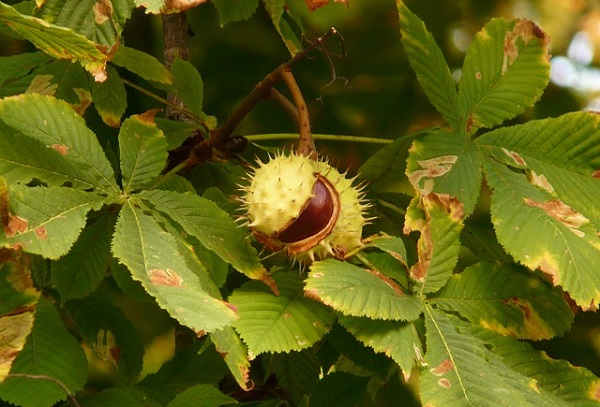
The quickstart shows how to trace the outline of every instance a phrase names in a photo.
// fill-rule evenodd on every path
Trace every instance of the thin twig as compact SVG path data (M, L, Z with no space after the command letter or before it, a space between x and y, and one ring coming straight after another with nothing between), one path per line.
M185 12L180 13L162 14L162 21L164 44L164 58L166 68L170 70L173 63L177 58L185 60L189 60L189 48L187 39L188 25ZM166 111L166 116L170 118L175 117L180 110L185 108L184 104L178 96L172 93L168 93L167 99L170 103L180 108L176 109L169 106Z
M282 73L282 77L287 86L290 91L298 112L299 142L298 140L297 153L317 159L317 152L312 135L308 110L306 103L299 87L291 71L288 70Z

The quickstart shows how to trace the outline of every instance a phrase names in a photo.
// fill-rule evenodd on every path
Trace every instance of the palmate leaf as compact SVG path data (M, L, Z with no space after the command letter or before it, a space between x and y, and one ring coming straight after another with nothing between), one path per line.
M168 156L167 141L163 133L153 122L155 111L150 111L144 114L132 116L125 120L120 130L119 137L120 162L122 177L123 189L124 193L130 193L146 185L160 174L165 165Z
M109 4L100 3L90 0L48 0L43 3L38 12L37 16L47 21L57 25L70 28L74 31L85 36L96 43L111 46L118 42L121 32L126 21L130 16L134 6L133 0L112 0Z
M204 291L194 272L190 270L179 252L175 239L161 227L155 219L133 204L130 200L121 210L116 226L112 244L113 254L128 267L134 279L140 282L147 292L155 298L159 306L167 310L172 317L197 332L211 332L230 324L236 317L234 310L226 303L210 296Z
M407 164L406 175L416 191L423 195L432 192L439 194L447 194L457 198L462 204L464 211L464 216L468 217L473 211L477 203L482 181L482 155L477 146L464 135L439 131L428 133L414 141L410 149Z
M154 57L146 53L133 48L122 46L120 46L116 51L112 57L111 62L132 72L144 79L164 85L169 85L173 83L173 78L171 72L159 61Z
M155 190L157 191L144 191L138 195L143 199L146 200L160 212L165 214L179 224L186 232L199 240L202 245L213 251L236 269L251 278L258 279L268 282L269 278L265 268L260 262L256 252L245 238L244 231L236 225L228 214L211 201L194 194Z
M511 255L531 269L538 268L552 277L554 284L562 286L581 307L585 308L597 306L600 301L600 287L598 270L594 265L600 261L600 211L594 197L600 195L600 180L594 176L600 166L600 132L598 128L599 119L590 113L573 113L558 118L530 122L525 125L499 129L484 136L477 142L489 157L485 165L487 179L494 192L492 198L492 219L499 241Z
M510 406L523 405L566 406L561 400L548 393L541 392L535 379L522 375L504 363L501 358L490 350L485 342L465 331L462 321L426 305L425 314L425 323L427 334L425 361L428 365L421 374L420 393L423 405L446 407L451 406L478 405Z
M8 199L9 205L8 224L4 226L4 233L0 235L0 246L21 247L24 251L41 255L47 258L56 259L68 252L85 225L87 213L93 209L99 209L105 201L104 197L70 188L54 187L28 187L16 184L10 187Z
M473 323L498 332L504 335L523 339L540 340L562 335L570 326L573 321L573 313L560 292L552 289L533 274L515 265L482 262L467 268L463 272L453 275L446 286L431 300L438 308L451 312L457 312Z
M402 1L397 1L402 39L402 43L407 57L417 77L419 83L425 92L429 100L454 130L459 128L459 115L457 111L457 88L449 68L439 47L431 34L427 30L424 23L414 14L410 11Z
M323 303L346 315L357 316L364 316L374 319L413 321L418 318L422 311L422 304L420 300L404 292L396 282L374 271L368 271L349 263L330 259L313 263L305 287L305 294Z
M42 51L56 58L80 62L99 82L106 78L105 65L108 57L96 47L96 44L83 36L67 28L48 23L40 19L20 14L12 7L0 2L0 22L7 24L12 30L31 42Z
M474 134L480 127L490 128L516 116L532 105L541 95L549 80L550 65L548 48L549 36L532 21L521 19L510 21L502 19L493 19L477 34L468 48L459 83L458 108L462 130L469 134Z
M380 352L393 359L400 367L406 380L410 377L412 369L417 362L422 363L422 345L416 329L413 323L398 321L383 321L364 318L344 316L338 318L339 323L343 326L359 340L366 345L372 348L377 352Z
M118 194L120 190L115 181L114 172L99 143L94 134L88 129L83 118L77 114L66 102L51 97L33 94L5 98L0 101L0 119L9 126L25 135L39 141L62 156L71 165L64 165L59 167L58 171L73 168L74 172L70 176L81 183L87 183L89 188L93 188L108 194ZM16 162L30 162L23 158L15 158ZM51 171L47 166L41 164L36 166Z
M13 404L34 407L51 407L59 400L63 400L67 397L66 390L73 395L82 388L86 381L88 368L85 354L76 340L68 331L51 303L43 297L40 297L36 307L32 331L23 348L15 360L11 369L10 374L0 386L0 398Z
M237 308L240 318L234 322L234 326L248 347L248 351L251 358L259 354L267 352L286 352L304 349L312 346L328 332L334 320L334 313L323 305L308 298L303 295L303 281L296 273L275 273L273 277L279 288L279 296L274 295L267 286L255 281L249 281L233 292L229 300Z

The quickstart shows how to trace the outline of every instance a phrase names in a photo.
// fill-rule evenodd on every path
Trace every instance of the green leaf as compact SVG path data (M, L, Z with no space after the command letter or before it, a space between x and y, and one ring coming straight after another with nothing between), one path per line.
M424 195L433 192L437 194L447 194L457 198L463 206L465 218L469 216L474 210L478 199L482 181L482 155L478 147L463 135L436 131L426 134L413 142L407 164L406 174L414 189Z
M383 235L369 241L364 247L375 247L387 253L388 253L403 264L406 264L407 255L405 246L403 241L401 238L393 236Z
M14 361L22 350L31 331L33 326L34 316L34 312L30 309L11 315L5 315L0 317L0 354L2 357L0 361L0 386L10 372Z
M269 366L267 372L271 371L277 377L277 383L287 390L292 401L298 406L303 398L310 393L316 382L318 381L321 370L320 364L316 354L312 349L308 349L298 352L291 352L287 354L280 353L271 355L268 360Z
M444 286L453 272L458 260L461 245L459 239L463 226L463 208L460 202L449 195L431 193L421 197L420 202L414 210L423 216L423 220L419 219L415 221L411 212L407 216L407 222L416 223L421 234L417 244L418 260L410 269L410 276L419 284L413 289L421 296L428 293L432 293Z
M577 205L579 199L588 200L596 193L600 193L600 180L590 178L588 183L591 188L585 192L590 198L577 197L576 193L581 184L582 177L574 177L569 185L569 175L563 175L561 182L564 188L558 196L537 185L558 185L558 183L539 182L539 178L531 178L538 181L530 182L525 174L516 172L493 160L489 160L484 164L489 185L493 189L491 213L498 240L511 255L531 269L539 269L550 276L554 285L560 285L584 309L597 307L600 302L600 279L596 264L600 264L600 239L597 223L599 219L593 215L597 210L582 212L587 208ZM568 187L572 187L571 193L567 192ZM589 219L595 219L594 224Z
M138 387L113 387L98 393L86 395L78 399L78 400L82 407L105 407L109 406L114 407L163 407L164 405L151 397L148 392Z
M550 69L549 54L549 36L532 21L524 19L509 21L502 19L493 19L476 35L467 51L459 84L458 107L462 127L469 135L475 133L480 127L490 128L514 117L533 105L541 95L548 82Z
M159 175L166 163L168 155L166 138L162 132L155 124L153 120L154 111L145 114L132 116L124 121L119 134L119 144L121 171L123 179L123 192L130 193L145 186Z
M328 308L308 298L303 295L303 282L297 274L291 273L276 273L273 277L279 288L280 295L276 296L265 285L255 281L247 282L233 292L228 300L237 308L240 318L234 322L234 326L246 344L251 358L259 354L267 352L286 352L304 349L312 346L328 332L334 320L334 315Z
M291 55L294 55L302 49L302 45L298 39L298 38L291 28L288 22L282 18L284 11L286 8L286 2L283 0L262 0L265 8L270 17L275 28L284 42Z
M599 388L600 384L600 379L585 368L574 366L567 361L551 359L545 352L533 349L528 343L516 340L476 326L469 326L468 334L485 341L502 360L502 362L517 372L532 379L541 393L555 396L568 404L558 403L546 405L596 406L600 398Z
M9 126L41 142L50 149L54 150L73 166L74 173L70 174L71 178L108 194L119 194L119 189L114 178L114 172L99 143L92 131L88 129L83 118L77 114L66 102L46 96L31 94L11 97L0 100L0 119ZM47 166L40 165L44 170ZM67 169L67 165L60 168Z
M133 0L112 0L109 4L95 2L90 0L83 1L79 0L46 0L39 9L38 16L43 19L57 25L70 28L76 32L83 35L96 43L111 46L118 42L126 20L130 17L133 7Z
M560 292L553 290L533 274L513 265L482 262L467 268L459 274L453 275L446 286L439 291L433 301L436 306L449 312L457 312L473 323L498 332L503 335L524 339L539 340L561 335L570 328L573 321L573 313Z
M396 320L416 320L422 312L422 304L418 299L404 292L399 285L392 280L374 271L368 271L349 263L329 259L313 263L305 287L305 292L309 297L320 301L345 315L358 316L366 316L373 319Z
M213 251L237 270L254 279L268 280L266 269L261 264L255 251L246 239L243 230L236 225L228 214L211 201L193 194L186 193L184 194L171 191L143 191L139 196L143 199L147 200L159 211L164 213L182 226L187 233L197 238L203 246Z
M97 289L105 276L111 255L110 250L110 244L115 222L114 217L104 215L84 228L79 238L67 254L51 264L51 282L57 290L63 303L72 299L85 297Z
M83 388L86 381L88 368L85 354L76 340L67 330L53 306L50 302L41 296L36 306L32 331L22 350L14 361L9 377L0 386L0 398L16 405L22 405L30 407L51 407L57 402L67 397L66 390L72 395Z
M408 9L402 1L398 1L397 4L399 13L400 27L404 49L412 68L415 72L420 85L425 92L429 100L442 116L454 129L458 129L460 125L457 109L457 88L449 68L439 47L431 34L420 19Z
M20 14L12 7L0 2L0 21L7 25L14 31L31 42L42 51L58 59L67 59L73 61L78 61L99 81L106 79L105 67L107 56L97 48L93 42L67 28L48 23L38 18Z
M343 316L339 316L339 323L343 326L359 340L364 344L372 348L377 352L383 353L394 360L400 367L406 381L410 378L412 370L416 362L422 363L422 345L414 324L406 322L396 321L382 321L366 318Z
M421 374L420 392L422 404L432 406L494 405L501 406L530 405L567 406L554 396L540 393L536 381L520 374L503 363L502 359L491 351L484 342L461 329L462 322L427 305L425 312L425 323L427 335L425 362L428 364Z
M390 192L397 192L394 186L405 181L405 177L406 161L408 157L408 151L413 142L414 137L410 136L407 136L396 139L391 143L384 146L362 164L358 171L360 177L370 182L369 189L389 191L390 184L392 188Z
M36 52L32 52L0 57L0 81L5 87L9 81L10 82L28 75L31 71L50 60L50 57L42 52L38 51Z
M172 75L166 67L154 57L144 52L131 48L123 46L120 46L112 57L111 62L132 72L146 80L163 84L169 85L173 83L173 79Z
M167 407L186 407L190 406L201 407L217 407L229 404L237 404L236 400L224 394L214 386L206 384L198 384L187 389L175 397L171 402L167 404Z
M221 27L225 26L227 23L245 20L249 18L255 13L258 6L258 0L241 0L233 2L226 0L212 0L211 3L213 3L219 14Z
M82 301L77 301L70 304L74 321L77 325L78 332L86 342L89 348L101 359L115 366L121 384L133 383L137 380L142 368L144 352L144 346L134 326L121 309L105 301L87 299Z
M210 334L211 341L215 344L216 350L223 358L235 380L242 389L248 391L253 387L249 376L250 372L250 362L248 356L246 347L235 330L231 327L225 327Z
M0 234L0 246L20 247L27 252L38 254L51 259L56 259L67 253L79 235L86 222L86 214L93 209L98 209L104 203L104 199L98 195L69 188L55 187L26 187L18 184L11 187L9 196L10 212L9 216L11 220L4 234Z
M146 291L156 299L157 303L182 324L191 328L196 332L211 332L229 324L235 319L236 315L227 303L208 295L202 288L195 273L189 269L181 255L174 237L164 231L155 219L129 202L121 210L113 238L112 249L115 256L129 268L134 279L141 282Z
M188 61L176 58L172 65L171 70L173 77L173 83L178 95L186 106L193 113L197 115L201 115L203 110L204 85L201 77L197 69Z
M2 264L0 267L0 275L4 276L0 280L0 315L5 315L10 314L19 309L25 310L35 304L40 296L40 292L34 287L31 275L31 263L30 258L14 251L9 252L5 249L1 249L0 252L2 256Z
M127 93L123 82L116 71L112 66L107 66L107 78L104 82L100 83L93 81L90 84L94 105L104 123L112 127L120 127L121 119L125 112L127 107Z

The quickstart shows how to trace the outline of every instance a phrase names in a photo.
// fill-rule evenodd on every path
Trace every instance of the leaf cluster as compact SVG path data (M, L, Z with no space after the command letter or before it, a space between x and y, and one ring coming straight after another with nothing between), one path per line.
M244 169L235 162L207 162L184 177L168 166L169 153L194 134L207 138L217 127L217 119L205 113L202 76L190 63L177 58L169 70L153 56L121 44L123 28L137 5L152 13L174 12L174 2L125 0L83 3L67 0L48 0L38 7L28 1L12 7L0 2L0 20L14 35L32 42L40 51L0 59L0 271L0 399L16 405L39 407L57 405L110 406L331 405L376 405L380 394L390 388L429 406L476 405L596 405L600 380L589 371L550 357L528 344L562 335L571 328L575 310L596 310L600 301L600 210L594 197L600 196L600 137L598 116L584 111L510 126L502 125L535 105L547 84L550 70L547 34L532 21L493 19L474 37L456 82L439 47L423 22L399 0L397 4L403 46L420 86L448 125L400 137L367 160L359 173L368 183L376 217L364 245L345 260L318 260L303 274L282 257L259 258L256 244L234 220L237 203L230 197L244 180ZM177 95L187 107L187 122L159 118L157 109L126 117L128 76L134 73L156 90ZM144 367L152 353L135 315L140 308L144 318L166 318L174 352L152 372ZM302 49L294 28L301 27L297 2L262 0L265 9L292 56ZM251 17L259 1L213 1L223 24ZM83 115L92 104L106 126L94 131ZM110 383L98 384L93 378L102 369L109 371ZM113 138L107 127L118 129Z

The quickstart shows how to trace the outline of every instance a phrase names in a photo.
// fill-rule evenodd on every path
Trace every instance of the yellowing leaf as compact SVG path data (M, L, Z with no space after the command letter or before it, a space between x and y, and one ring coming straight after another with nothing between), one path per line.
M4 380L9 373L13 362L23 347L33 325L33 310L27 310L17 314L0 317L0 383Z

